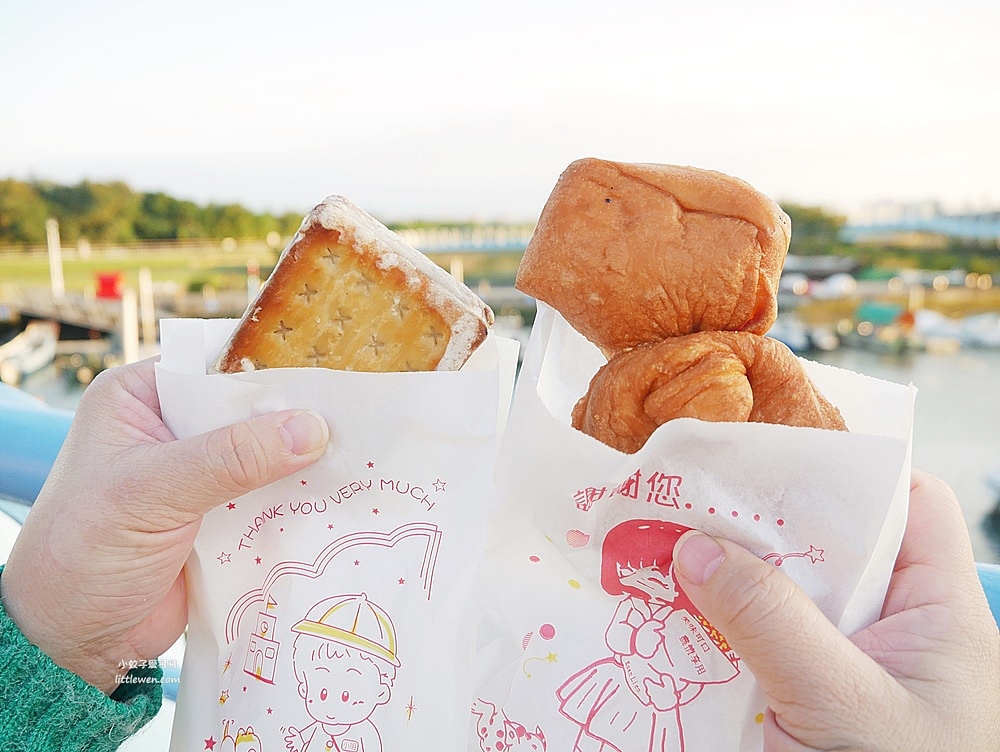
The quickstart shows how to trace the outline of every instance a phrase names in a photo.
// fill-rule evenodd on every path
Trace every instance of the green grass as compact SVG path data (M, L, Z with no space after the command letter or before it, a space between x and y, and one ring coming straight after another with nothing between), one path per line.
M197 289L206 284L212 284L217 290L244 289L246 285L246 262L252 258L260 265L262 278L267 276L278 258L278 252L270 250L231 251L201 250L197 252L164 250L140 251L105 252L85 260L69 257L63 260L64 283L67 291L85 292L96 288L98 274L121 273L124 286L137 288L139 269L148 268L155 282L173 281L181 289ZM484 279L496 285L512 285L521 253L498 253L494 254L460 254L464 267L466 283L473 285ZM50 275L47 257L36 254L29 257L8 252L0 257L0 282L9 282L28 287L50 285ZM432 260L448 270L454 254L431 255Z
M245 287L246 274L245 265L248 259L253 258L260 264L263 274L268 272L278 255L271 251L246 254L237 252L197 253L157 251L153 252L131 252L113 256L105 254L85 260L70 258L63 261L63 276L67 291L86 291L96 288L98 274L121 273L124 286L135 288L138 284L138 275L141 268L149 268L154 282L171 281L184 288L209 282L219 289L231 287ZM50 284L50 272L47 258L32 257L26 258L11 254L0 257L0 281L26 286L46 286Z

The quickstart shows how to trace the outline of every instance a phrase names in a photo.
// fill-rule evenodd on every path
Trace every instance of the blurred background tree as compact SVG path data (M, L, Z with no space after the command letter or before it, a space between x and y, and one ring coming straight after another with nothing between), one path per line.
M789 253L795 255L824 255L845 253L848 245L841 241L840 234L846 223L846 217L829 212L819 207L804 206L792 203L783 203L782 208L791 218L792 233Z
M46 239L45 223L50 216L58 219L61 239L72 244L82 237L99 244L126 244L144 240L247 238L264 238L273 231L287 238L296 231L306 210L278 215L253 212L239 204L212 204L200 206L194 202L175 198L161 192L136 192L123 182L103 183L84 181L74 185L62 185L46 181L25 181L0 179L0 245L19 246L44 244Z
M50 214L45 201L33 185L14 180L9 179L0 181L0 243L19 245L44 243L46 234L45 223Z

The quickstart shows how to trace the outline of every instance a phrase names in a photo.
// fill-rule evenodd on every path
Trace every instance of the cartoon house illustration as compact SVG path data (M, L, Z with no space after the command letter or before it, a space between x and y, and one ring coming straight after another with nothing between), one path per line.
M261 611L258 615L256 628L250 636L246 657L243 668L244 672L266 683L273 684L279 643L271 638L275 631L276 621L276 616Z

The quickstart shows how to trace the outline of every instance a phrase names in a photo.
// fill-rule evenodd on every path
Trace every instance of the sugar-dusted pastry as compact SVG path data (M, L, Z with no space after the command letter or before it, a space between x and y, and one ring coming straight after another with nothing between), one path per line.
M639 450L656 428L671 419L687 417L710 421L762 422L795 426L847 430L839 410L827 401L804 372L796 356L780 341L746 332L715 331L670 338L615 355L592 379L588 393L574 407L572 425L606 444L629 454Z
M573 327L608 354L669 337L707 330L748 331L763 335L775 321L777 284L790 238L790 220L776 203L739 179L707 170L669 165L620 163L590 158L574 161L561 175L543 209L519 269L515 286L559 311Z
M472 292L382 224L344 198L331 195L306 216L296 236L282 254L254 303L250 305L218 358L216 369L221 372L236 372L277 367L315 367L368 372L458 370L484 338L493 322L493 312Z

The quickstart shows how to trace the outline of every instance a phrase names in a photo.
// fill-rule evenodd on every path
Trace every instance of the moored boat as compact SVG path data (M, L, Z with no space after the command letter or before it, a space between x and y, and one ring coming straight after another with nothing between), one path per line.
M0 346L0 380L8 384L17 385L25 377L50 364L55 358L60 327L56 321L36 320L28 323L23 331L6 343Z

